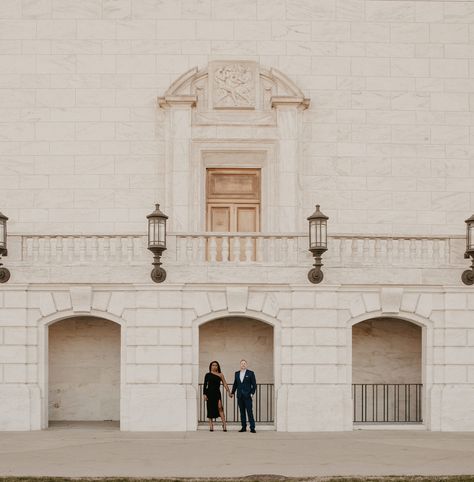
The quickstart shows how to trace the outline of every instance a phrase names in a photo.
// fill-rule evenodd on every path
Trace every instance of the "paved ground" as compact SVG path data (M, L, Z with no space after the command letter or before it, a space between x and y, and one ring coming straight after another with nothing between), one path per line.
M69 425L65 424L40 432L0 432L0 475L99 476L170 477L206 477L243 476L257 474L271 474L289 476L348 475L423 475L474 474L474 433L443 433L420 431L357 431L345 433L282 433L261 431L256 434L235 432L207 431L170 433L142 432L121 432L111 425Z

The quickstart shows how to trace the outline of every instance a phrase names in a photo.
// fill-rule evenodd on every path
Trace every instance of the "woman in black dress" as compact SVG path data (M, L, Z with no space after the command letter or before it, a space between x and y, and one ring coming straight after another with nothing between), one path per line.
M228 394L231 393L224 376L221 372L220 366L217 361L212 361L209 366L209 372L205 375L203 391L204 399L206 401L207 409L207 418L209 419L210 431L214 431L213 423L213 419L216 419L220 416L223 426L223 431L227 431L226 426L226 422L222 404L220 387L221 381Z

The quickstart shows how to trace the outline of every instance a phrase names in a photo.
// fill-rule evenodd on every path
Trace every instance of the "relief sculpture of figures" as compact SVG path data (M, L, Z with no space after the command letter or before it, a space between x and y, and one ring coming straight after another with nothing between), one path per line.
M252 78L252 72L248 67L242 64L228 64L217 69L214 78L216 85L214 107L242 107L246 108L255 106L253 98L254 92L251 84Z

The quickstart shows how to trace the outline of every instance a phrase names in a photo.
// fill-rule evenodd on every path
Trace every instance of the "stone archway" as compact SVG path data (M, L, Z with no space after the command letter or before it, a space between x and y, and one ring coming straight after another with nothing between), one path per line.
M377 317L357 323L352 328L352 381L353 419L355 423L405 423L422 422L422 388L423 378L422 327L405 320L389 317Z
M198 421L203 423L206 419L205 408L202 398L202 382L212 360L218 361L230 387L232 386L235 371L239 370L239 364L242 357L249 362L249 368L255 371L257 380L257 391L254 401L254 411L257 422L270 424L274 424L275 414L275 406L274 341L274 326L253 318L238 316L227 316L209 321L199 326L199 365L198 369L199 391L199 406ZM235 400L228 399L223 393L223 400L227 418L229 422L237 422L239 418Z
M116 323L102 318L91 316L74 316L48 325L47 376L48 421L52 422L63 421L120 421L121 351L121 327Z

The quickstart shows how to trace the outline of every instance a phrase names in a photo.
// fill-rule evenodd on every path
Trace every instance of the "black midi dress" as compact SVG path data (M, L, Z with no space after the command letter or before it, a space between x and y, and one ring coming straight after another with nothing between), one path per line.
M220 389L221 379L219 376L210 372L205 375L203 391L203 394L207 396L207 418L214 419L219 417L218 403L221 398L221 393Z

